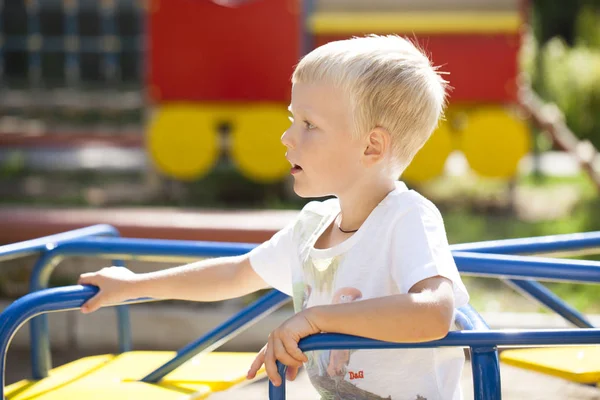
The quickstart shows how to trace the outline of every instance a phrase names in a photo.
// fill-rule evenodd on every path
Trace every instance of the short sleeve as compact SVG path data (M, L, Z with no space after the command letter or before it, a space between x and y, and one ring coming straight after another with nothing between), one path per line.
M292 296L292 263L297 251L294 247L294 240L293 236L294 228L296 222L294 221L278 232L270 239L252 250L249 254L250 263L255 272L268 284L274 288L288 295Z
M468 304L469 296L459 274L449 247L442 216L434 205L423 202L418 202L401 214L399 218L394 225L391 236L392 240L392 276L401 293L406 293L417 283L425 279L436 276L442 276L452 281L455 298L455 308Z

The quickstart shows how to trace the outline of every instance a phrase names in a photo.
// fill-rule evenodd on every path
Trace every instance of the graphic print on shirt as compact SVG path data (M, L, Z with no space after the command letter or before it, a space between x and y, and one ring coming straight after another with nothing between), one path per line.
M391 397L383 397L364 390L351 383L364 378L365 371L361 370L353 371L348 371L348 367L353 351L347 350L324 350L307 353L308 360L306 367L311 380L323 400L391 400ZM335 288L336 277L342 256L325 259L314 259L307 255L304 259L303 266L303 280L295 283L293 288L294 304L296 312L315 305L348 303L362 299L363 295L358 288L345 286L340 288Z

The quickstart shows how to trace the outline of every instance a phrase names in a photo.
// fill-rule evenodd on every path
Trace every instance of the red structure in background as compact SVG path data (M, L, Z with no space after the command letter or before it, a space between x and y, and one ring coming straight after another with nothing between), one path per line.
M517 102L517 90L516 79L518 72L517 60L520 44L519 36L515 34L478 35L471 33L464 34L438 34L416 35L416 41L428 54L432 60L434 65L439 66L441 71L448 73L445 79L450 81L452 89L449 94L452 102L494 102L506 103ZM327 36L317 36L316 45L318 46L334 40L345 39L346 36Z
M290 76L300 55L300 39L306 27L302 13L302 0L257 0L245 3L238 7L225 7L206 0L153 0L149 15L149 69L148 86L151 99L155 102L172 101L229 102L234 101L286 101L289 97ZM432 55L433 61L448 73L452 85L451 100L471 102L515 102L516 98L517 57L520 45L519 33L479 34L466 32L460 33L415 34L418 44ZM326 35L314 36L315 47L333 40L344 39L349 35Z
M301 7L300 0L263 0L244 3L238 7L225 7L206 0L153 0L149 15L149 66L148 86L150 97L154 102L175 101L221 102L254 101L286 102L289 98L291 74L300 54L300 39Z

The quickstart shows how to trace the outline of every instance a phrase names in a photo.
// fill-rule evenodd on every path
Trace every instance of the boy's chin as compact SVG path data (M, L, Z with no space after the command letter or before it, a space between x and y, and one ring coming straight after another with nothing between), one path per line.
M295 184L294 187L294 191L296 195L302 198L320 198L328 196L328 194L321 193L320 191L312 190L309 188L303 187L299 187L299 185Z

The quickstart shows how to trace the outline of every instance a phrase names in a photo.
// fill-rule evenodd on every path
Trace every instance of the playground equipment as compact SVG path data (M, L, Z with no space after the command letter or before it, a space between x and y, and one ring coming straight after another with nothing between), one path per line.
M140 258L159 261L194 260L200 257L229 256L248 252L254 245L242 244L118 238L118 232L109 226L103 225L0 247L0 261L35 254L40 256L31 278L32 292L11 304L0 316L0 398L13 400L29 398L45 399L84 398L171 399L187 395L193 398L207 398L214 392L225 390L243 381L254 354L214 352L218 347L253 323L289 300L283 293L273 291L200 338L177 352L137 352L130 349L127 305L119 306L120 345L119 354L87 357L51 370L46 313L75 309L96 293L97 288L74 286L46 289L49 276L61 258L77 255L91 255L112 260ZM300 346L303 351L322 349L397 348L456 346L470 348L475 399L497 400L501 398L498 356L498 347L535 346L587 345L600 343L600 329L593 328L587 319L539 284L535 280L556 280L585 283L600 283L600 262L549 258L531 255L579 251L596 252L600 246L600 232L589 233L453 245L452 251L461 273L502 279L519 288L572 323L591 329L573 329L518 331L490 330L480 316L469 306L460 308L456 320L462 330L449 333L444 339L421 344L396 344L337 334L319 334L301 340ZM17 329L31 319L32 378L4 387L5 356L10 341ZM589 370L572 371L562 377L586 376L584 380L597 379L600 364L588 363ZM563 361L584 351L597 352L593 346L555 354ZM285 399L285 385L269 388L271 399ZM565 362L558 365L564 369L570 365ZM286 367L279 365L280 372L284 373ZM139 299L128 303L152 300Z
M370 33L397 34L414 38L445 72L452 88L446 119L404 174L405 181L424 181L440 175L449 154L456 149L464 153L472 169L482 176L509 179L516 174L518 162L529 150L529 132L526 124L514 111L517 100L517 58L520 45L520 30L525 17L517 0L499 0L480 2L465 0L444 1L390 0L257 0L245 2L238 7L224 7L211 1L153 0L148 11L148 38L149 44L147 89L153 108L153 115L147 128L148 149L155 166L165 175L184 180L201 178L214 168L220 154L224 154L244 176L259 183L283 180L289 174L280 137L288 125L287 112L290 96L290 77L299 57L315 47L331 41Z

